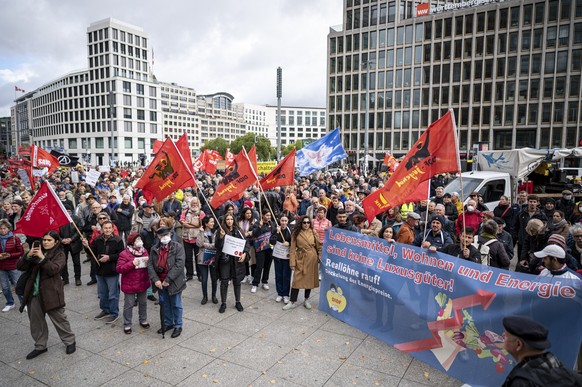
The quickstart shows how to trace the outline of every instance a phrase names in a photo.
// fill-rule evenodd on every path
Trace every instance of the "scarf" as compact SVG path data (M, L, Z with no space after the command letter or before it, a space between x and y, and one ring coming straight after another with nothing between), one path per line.
M128 246L128 250L136 257L140 257L145 255L146 251L144 247L143 246L140 248L136 248L132 246Z
M483 232L482 231L480 235L486 238L491 239L496 239L496 236L494 235Z
M563 219L557 223L553 223L553 227L554 229L558 229L566 225L567 223L568 222L564 219Z
M0 241L2 249L2 253L6 251L6 244L8 239L12 237L13 237L13 233L10 231L5 235L0 235Z

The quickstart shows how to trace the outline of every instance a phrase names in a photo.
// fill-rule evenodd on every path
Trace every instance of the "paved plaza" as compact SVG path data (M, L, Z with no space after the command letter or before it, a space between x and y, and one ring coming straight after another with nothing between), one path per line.
M130 336L123 333L122 317L113 326L92 319L99 311L96 286L87 286L89 265L83 264L83 286L77 288L72 284L65 287L68 317L76 337L77 351L71 355L65 355L65 349L49 320L50 333L48 352L32 360L26 360L25 356L34 348L27 316L15 310L0 314L0 386L169 386L389 386L461 386L462 383L394 348L317 310L319 290L312 292L313 310L307 310L301 305L290 311L282 311L282 303L276 303L273 279L269 291L258 289L257 294L250 294L250 285L242 285L244 313L234 310L234 297L230 286L227 312L218 314L218 306L211 303L202 306L200 283L196 280L188 282L188 288L183 292L184 316L184 331L177 339L170 338L171 330L163 340L156 332L159 327L159 307L148 300L149 330L141 329L137 323L137 308L134 309L134 331Z

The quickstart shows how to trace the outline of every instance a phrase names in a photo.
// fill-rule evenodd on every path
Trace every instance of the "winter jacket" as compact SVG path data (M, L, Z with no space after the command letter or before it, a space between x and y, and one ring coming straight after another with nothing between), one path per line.
M119 255L125 248L122 239L116 235L111 235L106 241L104 235L99 235L92 241L90 246L98 260L100 255L108 255L110 259L106 262L101 262L98 266L94 259L91 260L91 264L95 266L96 274L105 277L117 276L118 274L116 268L117 262Z
M32 299L34 290L34 285L37 275L40 275L39 282L39 298L43 312L48 312L65 306L64 287L60 274L66 262L65 254L61 246L58 245L52 249L44 252L45 257L40 263L37 257L29 257L25 255L20 258L17 264L17 269L23 271L29 272L29 276L25 284L24 297L24 301L20 308L21 313L25 307Z
M0 259L0 270L16 270L18 260L23 256L24 252L20 239L12 234L10 231L7 235L6 245L3 250L0 244L0 252L5 253L9 253L11 257L4 259Z
M505 250L505 248L502 243L497 240L493 242L488 245L490 258L489 266L494 267L505 269L508 269L510 264L510 259ZM482 235L478 235L478 244L482 245L486 243L490 240L495 238L489 238Z
M132 261L137 257L127 248L119 254L116 267L117 272L121 274L121 289L124 293L129 294L140 293L146 291L150 285L147 267L143 268L136 268ZM143 254L139 257L148 257L147 251L143 248Z
M70 249L71 253L76 253L82 251L82 243L81 238L75 227L73 223L68 224L60 227L59 229L59 233L62 239L71 238L71 242L67 245L63 244L63 248ZM79 227L81 220L75 215L71 215L72 219L75 224Z
M168 255L167 259L168 267L168 272L165 281L169 283L167 290L170 295L174 295L183 291L186 287L185 270L185 253L182 245L171 240L168 245ZM150 258L148 262L148 271L150 280L153 284L160 279L156 270L158 262L161 243L156 243L152 248L150 252Z
M118 207L116 211L117 216L117 220L116 224L119 231L130 231L132 227L132 220L135 209L131 203L125 204L122 202ZM121 209L121 211L117 210Z
M222 274L225 270L225 266L230 268L229 274L230 272L229 278L225 278L221 275L221 279L229 279L233 280L235 284L239 284L246 275L246 269L244 261L239 263L239 258L234 256L229 255L222 252L225 238L220 236L220 230L218 230L215 235L215 245L217 252L218 268ZM245 262L249 260L250 248L250 241L245 243L244 251L246 254ZM239 231L234 228L229 233L227 230L227 234L236 238L241 238Z
M481 256L479 251L472 245L468 245L469 251L469 256L467 259L464 255L463 248L458 244L450 244L436 250L438 251L451 256L456 257L473 262L477 263L481 263Z

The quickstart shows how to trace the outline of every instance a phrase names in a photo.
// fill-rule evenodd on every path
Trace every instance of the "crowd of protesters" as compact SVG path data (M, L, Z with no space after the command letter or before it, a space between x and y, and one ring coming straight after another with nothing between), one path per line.
M275 300L284 304L283 310L297 307L300 289L304 289L304 307L311 310L310 291L319 287L319 263L326 230L332 227L441 252L463 259L507 270L516 253L516 270L544 276L573 275L571 271L582 268L582 202L575 203L572 192L565 190L557 202L521 192L514 202L503 195L493 211L489 211L478 192L471 192L465 205L459 192L445 193L444 188L451 176L442 174L431 181L431 199L394 207L369 222L361 205L366 196L384 185L384 179L376 174L364 179L355 169L333 175L323 171L308 177L297 178L294 186L277 188L262 193L257 185L250 185L240 200L229 201L214 210L208 204L223 177L198 174L198 187L178 189L162 202L149 203L134 185L144 172L141 168L115 168L103 173L95 186L85 183L82 169L78 170L79 181L74 183L69 170L60 170L47 178L76 225L61 226L59 233L46 234L54 242L42 240L42 248L33 238L13 233L14 228L33 196L33 190L27 189L18 177L3 170L0 217L0 278L6 302L3 313L16 307L10 284L15 285L21 272L16 269L36 270L26 283L28 292L21 298L22 307L27 306L32 328L42 326L43 334L31 333L37 342L30 359L46 351L46 328L34 298L39 292L34 275L52 277L52 292L60 294L62 287L69 284L68 255L72 257L74 286L82 286L81 271L89 271L89 286L97 284L100 311L94 318L113 325L119 318L120 287L124 295L122 314L124 333L132 334L132 309L138 305L139 325L148 329L147 300L160 303L164 313L160 335L173 328L172 337L179 337L182 331L182 294L190 281L199 280L202 292L201 306L211 301L221 314L227 309L228 287L233 287L235 308L242 313L241 291L265 291L274 285L277 293ZM43 309L51 318L69 353L74 352L74 338L61 305L57 301L51 310ZM244 252L236 257L222 251L226 235L246 240ZM273 256L276 243L288 250L287 254ZM254 242L269 235L268 244L259 248ZM275 267L275 279L270 278L271 264ZM82 250L85 254L85 266L81 261ZM43 262L52 262L49 270Z

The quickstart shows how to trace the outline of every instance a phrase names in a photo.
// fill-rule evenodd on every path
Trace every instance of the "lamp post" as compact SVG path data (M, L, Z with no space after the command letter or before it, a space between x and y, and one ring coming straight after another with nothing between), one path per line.
M277 69L277 161L281 160L281 109L282 87L282 70L280 66Z
M365 124L364 147L364 167L363 172L364 176L367 176L368 164L369 140L369 107L370 103L369 99L370 95L369 96L370 74L370 66L373 62L367 61L361 64L366 67L366 79L365 92L366 90L365 96L366 100L365 113Z
M113 90L110 90L109 96L110 108L110 128L111 132L110 141L111 150L110 165L113 166L114 164L114 94Z

